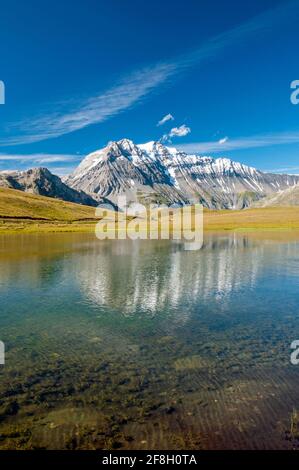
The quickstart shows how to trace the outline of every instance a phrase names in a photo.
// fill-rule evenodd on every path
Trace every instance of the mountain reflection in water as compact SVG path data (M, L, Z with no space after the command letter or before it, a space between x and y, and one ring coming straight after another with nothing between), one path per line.
M254 236L231 234L206 236L203 248L197 251L185 251L182 244L164 241L138 242L99 241L90 234L0 236L0 339L6 344L6 364L0 370L0 448L153 448L157 449L230 448L291 448L297 445L289 434L291 414L298 407L299 368L290 365L290 343L299 337L299 238L286 236L276 240L270 234L260 239Z

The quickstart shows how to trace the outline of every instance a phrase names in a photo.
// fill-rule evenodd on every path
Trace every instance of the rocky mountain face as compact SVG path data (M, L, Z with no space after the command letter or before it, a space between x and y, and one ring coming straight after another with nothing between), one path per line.
M139 202L166 203L166 204L177 203L182 204L196 201L211 209L241 209L249 206L254 202L283 190L290 188L299 183L299 176L283 175L264 173L256 169L231 160L226 158L219 158L215 159L207 156L189 155L172 147L165 146L159 142L154 142L138 145L127 139L116 142L111 142L104 148L92 153L85 158L74 172L66 179L65 183L77 191L83 191L98 201L110 201L115 204L119 194L126 194L129 200L136 200L136 193Z
M91 196L86 194L82 191L73 189L63 183L59 177L54 175L48 170L45 168L36 168L25 171L22 171L6 173L0 173L0 187L15 189L30 193L59 199L80 204L95 206L98 204Z
M81 163L72 175L66 179L66 183L73 188L77 190L82 190L91 195L99 201L106 200L116 203L118 195L125 194L129 200L135 200L137 193L139 202L153 202L170 204L173 203L188 203L188 197L183 194L173 183L172 178L167 169L161 160L153 157L129 140L125 139L118 142L113 142L106 147L87 156Z

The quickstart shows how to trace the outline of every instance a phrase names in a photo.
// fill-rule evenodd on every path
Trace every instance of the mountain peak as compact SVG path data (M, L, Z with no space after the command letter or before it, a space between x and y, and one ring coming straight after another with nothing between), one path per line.
M150 156L155 157L153 156L158 156L162 158L164 157L168 157L172 156L177 153L177 149L166 146L159 141L149 141L149 142L142 144L138 144L138 146L142 151L147 153Z
M24 171L21 173L29 175L33 175L37 177L42 176L50 177L55 176L45 167L35 167Z
M134 147L135 147L135 145L133 141L127 138L125 138L118 141L117 140L117 144L123 148L128 149L128 150Z
M109 141L106 147L103 148L98 151L99 152L107 150L116 151L116 152L124 150L125 151L130 151L135 147L135 143L131 140L127 138L124 138L117 141Z

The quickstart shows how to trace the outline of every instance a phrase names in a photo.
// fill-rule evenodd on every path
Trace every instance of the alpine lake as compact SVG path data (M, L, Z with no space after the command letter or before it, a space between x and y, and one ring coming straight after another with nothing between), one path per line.
M98 241L93 234L14 234L0 236L0 339L5 345L5 364L0 366L0 449L286 449L299 448L299 367L290 363L291 343L299 337L299 235L288 231L280 233L213 233L205 235L203 248L197 251L186 251L181 243L168 241Z

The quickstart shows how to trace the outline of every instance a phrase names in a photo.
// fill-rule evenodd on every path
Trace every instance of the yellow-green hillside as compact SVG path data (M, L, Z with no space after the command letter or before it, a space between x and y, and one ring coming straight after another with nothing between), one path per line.
M31 231L29 232L48 231L52 232L59 231L83 231L92 232L98 219L95 216L95 208L22 192L17 190L0 188L0 232ZM204 229L213 231L228 230L299 230L299 206L292 207L277 207L255 208L237 211L227 210L212 211L204 210Z
M17 190L0 188L0 218L9 217L43 219L66 221L72 221L80 219L88 219L95 218L95 209L92 207L80 205L51 198L26 193Z
M60 225L67 229L70 225L75 227L76 224L94 224L92 220L96 221L95 216L95 208L63 201L56 199L26 193L17 190L0 188L0 231L18 230L23 229L30 230L40 230L51 229L51 227L58 229Z

